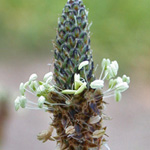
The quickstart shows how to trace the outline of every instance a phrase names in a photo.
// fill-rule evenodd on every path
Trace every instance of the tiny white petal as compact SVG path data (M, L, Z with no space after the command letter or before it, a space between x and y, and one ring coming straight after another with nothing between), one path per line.
M45 75L43 79L44 82L45 80L45 82L51 77L52 79L53 75L53 74L54 73L50 72L46 74Z
M81 69L89 64L89 61L84 61L80 63L78 69L78 70L82 70Z
M37 78L37 74L32 74L29 78L29 80L30 82L36 80Z
M102 80L96 80L92 82L91 81L90 87L93 89L100 89L104 87L104 81Z

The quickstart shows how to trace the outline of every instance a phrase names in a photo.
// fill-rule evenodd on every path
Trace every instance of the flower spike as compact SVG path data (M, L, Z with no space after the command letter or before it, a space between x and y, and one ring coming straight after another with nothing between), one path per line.
M104 58L101 63L102 72L97 79L93 72L96 71L92 57L92 51L90 45L90 25L88 22L88 11L86 10L82 0L68 0L67 4L66 4L58 21L58 26L56 39L54 43L54 72L49 72L45 74L42 81L37 80L38 77L35 73L30 76L28 81L20 84L20 96L17 97L15 101L15 106L16 112L20 108L35 110L43 110L52 114L50 128L46 131L41 132L38 136L38 139L44 142L48 140L57 141L57 147L61 150L91 150L96 149L102 150L102 146L109 150L111 150L106 143L106 128L103 124L103 120L108 120L108 117L102 112L106 107L107 102L105 101L107 98L114 97L117 102L121 101L122 93L129 88L130 78L125 75L121 77L117 77L117 75L119 68L117 61L112 61L109 59ZM27 92L35 97L37 99L33 101L27 98ZM55 127L57 135L53 137L52 133ZM104 91L107 87L108 84L108 89Z

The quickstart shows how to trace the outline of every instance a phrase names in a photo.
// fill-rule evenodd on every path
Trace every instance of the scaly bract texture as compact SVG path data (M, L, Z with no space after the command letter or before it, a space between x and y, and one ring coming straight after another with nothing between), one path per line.
M81 62L86 60L89 61L89 65L86 68L87 79L90 83L92 81L94 77L93 72L94 67L91 50L90 47L90 35L88 21L88 13L84 6L82 1L80 0L71 0L69 1L68 1L64 8L61 16L58 23L58 27L55 46L55 54L54 52L55 60L54 67L55 79L56 83L60 88L65 89L71 89L73 84L73 78L75 73L79 73L78 69L78 66ZM84 77L83 68L80 72L81 76Z
M106 128L102 126L103 119L102 114L103 108L105 104L105 102L103 101L101 92L98 89L97 91L90 89L92 90L86 91L84 92L79 95L73 96L70 97L68 106L56 106L54 107L54 111L52 112L54 117L53 123L50 125L55 128L57 133L57 137L54 137L56 140L60 148L60 150L90 150L90 148L95 148L95 150L101 150L102 143L106 141L105 140L103 136L105 133ZM54 92L51 92L49 96L49 102L52 103L57 102L59 105L59 103L64 104L66 103L66 98L63 98L61 95ZM94 132L96 133L97 131L97 134L93 134ZM67 129L69 129L70 128L69 132Z

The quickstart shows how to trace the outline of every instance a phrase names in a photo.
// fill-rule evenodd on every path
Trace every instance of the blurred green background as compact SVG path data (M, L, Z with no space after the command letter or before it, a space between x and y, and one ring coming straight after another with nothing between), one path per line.
M138 64L146 67L145 63L148 63L150 67L149 61L145 62L145 59L149 59L150 53L150 0L125 0L127 1L119 0L114 1L112 0L84 0L85 5L89 8L89 22L93 22L91 29L91 43L96 63L99 63L103 57L108 57L119 61L120 65L131 71ZM55 33L57 25L57 18L60 16L62 8L63 8L66 0L58 0L54 1L50 0L42 0L44 1L36 0L1 0L0 5L0 51L1 53L0 58L5 60L13 58L14 59L18 56L26 54L27 55L33 55L37 57L42 55L47 56L52 48L53 49L52 43L51 41L55 39ZM144 62L143 61L144 56Z
M139 150L143 149L143 144L145 149L149 148L150 133L149 129L150 123L149 115L150 117L150 45L150 0L98 0L84 0L84 3L89 11L89 22L93 23L91 30L91 46L95 63L100 65L101 59L105 57L119 62L120 68L120 76L124 73L131 76L131 86L129 91L121 104L111 104L107 113L114 117L114 124L110 123L109 125L111 129L110 131L110 142L113 149L118 150L120 149L125 150L125 149L132 150L134 149ZM4 150L19 150L18 144L23 142L22 138L27 142L32 142L28 145L24 146L24 149L42 149L43 145L36 141L35 134L42 129L47 127L48 123L44 123L49 119L46 115L45 122L41 121L33 131L30 130L34 124L39 118L43 120L43 114L39 114L30 115L30 119L27 119L31 113L27 114L22 114L19 119L13 108L13 96L18 94L18 87L20 82L26 81L31 73L36 72L41 77L49 70L47 64L52 63L53 53L50 51L53 50L52 40L55 40L58 17L60 16L63 8L67 0L0 0L0 82L12 95L11 104L9 110L11 113L4 130L6 133L4 143ZM23 123L26 128L22 137L16 130L16 125L20 132L24 129L19 126ZM120 120L123 123L119 129L115 130L116 125L120 124ZM119 138L123 139L122 144L117 145ZM28 135L29 130L33 135ZM100 73L100 66L97 72ZM33 123L26 123L27 120ZM16 139L12 140L15 134ZM32 118L35 115L35 119L33 121ZM125 137L131 137L127 140ZM120 135L123 131L122 138ZM43 148L47 149L48 145ZM23 121L22 117L26 118Z

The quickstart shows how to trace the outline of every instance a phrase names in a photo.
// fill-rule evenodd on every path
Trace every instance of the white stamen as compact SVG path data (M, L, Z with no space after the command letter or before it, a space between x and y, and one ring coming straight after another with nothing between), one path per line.
M18 111L20 107L20 97L18 96L15 100L15 110Z
M76 90L71 90L67 89L69 90L64 90L63 89L62 94L75 94Z
M42 108L45 101L45 97L44 96L40 96L38 100L38 107L41 108Z
M102 71L99 78L101 81L102 76L104 72L104 68L105 69L103 66Z
M37 94L43 94L41 93L45 92L46 88L45 89L44 85L40 85L37 89Z
M107 70L106 69L105 74L102 80L104 81L108 75L109 75Z
M123 82L116 85L116 90L121 91L119 92L123 92L129 88L129 85L125 82Z
M21 95L24 95L25 94L25 90L24 85L25 84L21 83L19 88L20 90Z
M103 69L104 67L104 71L105 70L108 68L106 67L110 65L110 60L108 59L104 59L106 58L103 59L101 65Z
M96 80L92 82L91 81L90 87L93 89L100 89L104 87L104 81L102 80Z
M30 86L29 84L29 89L33 92L35 92L37 90L38 86L39 86L37 81L31 81Z
M29 82L33 81L37 79L37 74L32 74L29 78Z
M38 106L38 104L31 101L32 100L27 99L27 103L31 103L30 104Z
M76 74L75 72L74 79L74 87L76 91L83 83L80 81L80 74Z
M123 82L127 82L129 85L130 81L130 77L128 77L125 75L124 74L122 78Z
M122 96L121 97L121 92L117 91L115 91L115 98L118 103L120 101Z
M26 97L25 96L21 96L20 99L20 106L23 108L25 108L27 101Z
M89 64L89 61L84 61L80 63L78 69L78 70L82 70L81 69Z
M53 77L53 73L51 72L50 72L46 74L45 75L43 79L44 82L45 80L45 83L48 79Z
M83 92L87 87L86 88L87 83L85 81L77 91L76 89L76 93L75 91L74 95L77 95Z
M35 96L36 96L34 93L27 89L25 89L27 92Z
M114 96L116 94L110 94L112 95L104 96L103 99L109 98Z

